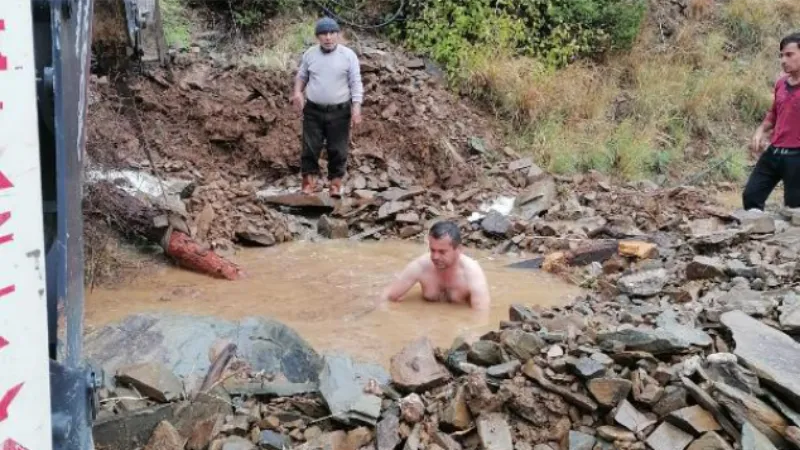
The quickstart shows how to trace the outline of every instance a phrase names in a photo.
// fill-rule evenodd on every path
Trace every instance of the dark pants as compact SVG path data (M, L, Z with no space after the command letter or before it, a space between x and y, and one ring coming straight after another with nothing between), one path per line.
M341 178L345 175L348 155L351 114L350 102L338 105L318 105L311 102L306 102L303 113L301 171L305 175L320 175L319 160L323 146L327 143L328 169L328 179Z
M800 149L781 149L770 146L760 157L749 178L743 194L743 205L745 209L756 209L763 210L767 199L779 181L783 181L784 187L784 203L786 207L793 208L800 207Z

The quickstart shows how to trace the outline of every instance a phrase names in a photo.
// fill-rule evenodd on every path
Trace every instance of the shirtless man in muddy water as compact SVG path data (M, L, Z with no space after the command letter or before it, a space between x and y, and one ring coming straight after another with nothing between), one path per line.
M428 234L429 253L413 260L385 290L381 299L397 302L418 282L421 284L423 297L426 301L437 302L460 303L469 305L472 309L480 311L488 310L490 303L489 289L485 275L478 262L461 253L461 235L457 225L449 221L441 221L432 226Z

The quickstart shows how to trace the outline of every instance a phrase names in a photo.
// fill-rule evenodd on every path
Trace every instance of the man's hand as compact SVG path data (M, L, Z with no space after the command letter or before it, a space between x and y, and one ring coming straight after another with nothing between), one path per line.
M769 144L767 137L772 128L772 124L768 122L764 122L756 131L753 136L750 143L750 149L751 153L754 157L758 157L764 150Z
M354 126L359 125L362 121L361 103L354 103L352 107L351 120L351 126Z
M299 92L295 91L292 97L292 102L295 109L298 113L302 113L304 106L305 100L304 96L302 92Z

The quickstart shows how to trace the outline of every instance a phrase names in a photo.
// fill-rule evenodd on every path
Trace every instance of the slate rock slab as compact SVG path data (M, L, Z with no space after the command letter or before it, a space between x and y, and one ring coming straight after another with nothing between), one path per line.
M800 406L800 344L786 334L772 328L740 311L732 311L721 315L721 323L731 330L736 346L734 353L738 357L760 377L762 381L777 390L781 399L797 410Z
M210 366L209 350L217 341L228 340L237 346L237 355L247 362L253 370L273 374L276 380L295 383L316 382L322 365L321 357L296 331L278 321L262 317L247 317L235 322L214 317L187 315L171 313L131 315L119 322L107 325L87 334L84 340L84 350L89 361L103 368L106 373L113 374L120 367L144 363L161 363L186 383L188 391L205 375Z

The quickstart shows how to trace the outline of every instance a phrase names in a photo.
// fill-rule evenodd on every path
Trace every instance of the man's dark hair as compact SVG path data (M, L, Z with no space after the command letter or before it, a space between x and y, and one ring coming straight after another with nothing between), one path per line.
M800 32L795 32L783 38L780 42L779 48L782 52L785 48L785 47L793 43L797 44L798 47L800 47Z
M453 243L453 247L458 247L461 243L461 236L459 226L451 221L440 221L432 226L429 231L429 235L436 239L440 239L448 235Z

